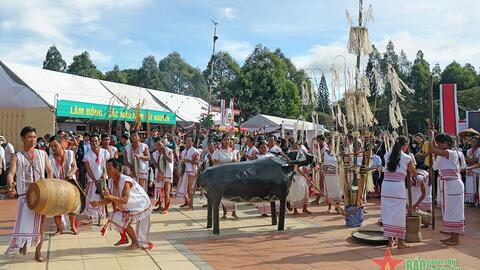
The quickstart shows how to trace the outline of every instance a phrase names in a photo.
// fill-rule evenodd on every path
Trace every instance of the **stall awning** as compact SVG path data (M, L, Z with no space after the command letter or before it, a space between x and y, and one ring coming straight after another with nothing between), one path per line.
M272 132L279 129L283 126L287 130L322 130L325 132L330 132L321 125L316 125L310 122L297 121L296 119L290 119L261 114L257 114L241 125L242 128L246 128L253 131L263 129L267 132Z

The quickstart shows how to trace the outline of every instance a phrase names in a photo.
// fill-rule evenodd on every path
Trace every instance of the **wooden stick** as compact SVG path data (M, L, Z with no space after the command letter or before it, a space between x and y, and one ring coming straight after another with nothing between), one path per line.
M411 179L409 171L407 169L407 174L406 179L407 183L408 195L408 207L407 212L408 210L408 216L412 216L413 214L412 195ZM408 130L407 121L408 120L404 119L403 128L403 132L405 137L406 136L408 139Z
M434 164L433 156L430 148L428 152L429 164L429 184L432 185L432 230L435 230L435 212L436 198L437 190L436 179L434 176L433 166ZM433 81L432 74L429 79L429 90L430 88L429 99L430 112L429 123L429 129L434 129L433 112ZM433 142L433 136L429 136L429 142Z

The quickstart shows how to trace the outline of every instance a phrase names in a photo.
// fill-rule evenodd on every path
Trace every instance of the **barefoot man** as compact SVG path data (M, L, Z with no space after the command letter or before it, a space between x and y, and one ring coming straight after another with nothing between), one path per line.
M132 143L125 146L125 150L126 156L125 163L128 167L130 171L130 176L134 178L146 192L147 191L149 162L150 160L150 154L148 145L140 141L140 137L137 131L130 131L130 138Z
M154 246L148 239L150 224L150 216L152 209L149 197L142 187L134 180L128 176L121 174L122 164L116 159L111 159L107 161L107 169L108 175L111 179L109 189L105 188L103 191L103 200L90 202L93 207L103 206L112 203L114 211L110 216L108 221L101 231L103 236L108 225L113 225L113 227L125 237L129 236L131 240L131 244L126 250L145 249L150 249ZM135 231L132 226L133 222L137 222Z
M52 173L54 178L67 180L71 179L75 179L75 174L77 171L77 167L76 163L75 154L72 150L64 150L58 137L54 136L49 139L50 147L54 153L49 158L50 165L52 169ZM62 216L55 216L54 219L56 224L57 230L54 236L63 234L64 225ZM69 218L71 231L74 235L78 235L78 230L76 222L76 216L70 213Z
M9 172L7 176L7 181L10 188L8 193L12 198L16 193L14 181L14 176L16 175L18 195L18 207L16 220L13 233L10 238L9 245L6 254L14 254L18 252L26 256L28 246L36 247L35 256L35 260L39 262L45 262L45 258L41 254L41 250L43 242L45 216L35 213L27 207L25 195L29 184L44 178L45 172L48 178L53 178L47 157L47 154L43 151L35 149L36 141L37 137L35 128L28 126L22 129L20 134L23 145L23 150L12 156Z
M165 143L160 138L156 137L154 140L156 151L152 155L155 161L155 167L156 165L155 174L155 199L157 200L158 210L162 210L161 205L163 198L164 204L162 214L166 214L170 206L170 194L171 186L173 182L173 166L174 168L173 160L174 158L173 151L167 147L165 147Z

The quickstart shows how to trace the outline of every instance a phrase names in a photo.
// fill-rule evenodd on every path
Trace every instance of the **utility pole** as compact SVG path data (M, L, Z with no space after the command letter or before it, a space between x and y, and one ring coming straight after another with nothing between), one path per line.
M208 96L209 101L208 110L208 114L209 116L211 112L212 96L213 76L213 75L215 63L215 52L216 42L218 38L218 37L216 34L216 28L218 24L215 20L210 21L214 24L213 43L212 55L211 60L209 84L208 88L209 92L209 98Z

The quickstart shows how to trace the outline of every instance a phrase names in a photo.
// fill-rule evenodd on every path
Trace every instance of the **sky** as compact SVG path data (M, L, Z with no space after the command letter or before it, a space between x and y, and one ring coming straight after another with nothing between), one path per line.
M0 60L41 67L47 50L52 45L56 45L69 65L73 56L87 50L98 68L104 72L110 70L116 63L122 68L140 68L144 56L153 55L159 60L176 50L190 64L204 70L212 52L213 19L219 23L217 30L218 39L217 50L227 51L241 64L257 44L261 44L273 50L279 48L300 68L314 68L328 72L336 55L346 56L348 66L354 66L354 59L348 55L346 47L350 25L345 16L345 10L349 11L355 21L358 10L358 0L223 0L62 0L0 0ZM480 68L480 0L458 0L454 1L440 0L364 0L366 7L372 5L375 21L369 24L370 39L375 46L383 52L388 41L393 40L398 54L402 48L410 60L414 59L417 52L420 48L432 66L439 62L442 68L454 60L463 64L467 62ZM337 58L337 66L344 61Z

